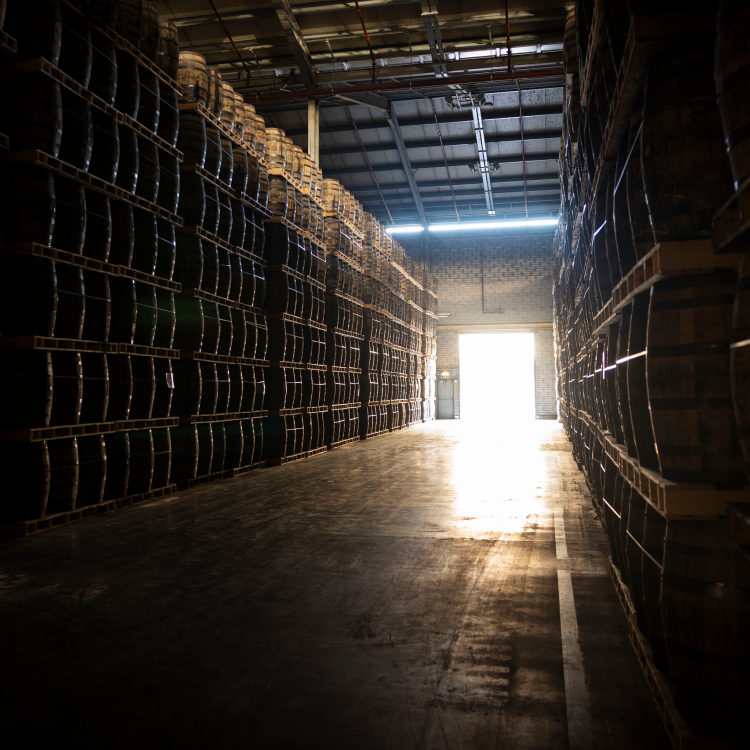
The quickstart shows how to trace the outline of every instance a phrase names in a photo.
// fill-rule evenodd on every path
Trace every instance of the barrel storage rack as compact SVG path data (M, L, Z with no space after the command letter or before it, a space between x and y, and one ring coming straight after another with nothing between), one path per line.
M747 700L748 652L737 634L747 618L750 599L747 451L741 405L749 400L738 360L747 343L736 321L743 287L736 279L750 234L747 180L734 193L713 76L715 45L693 11L658 15L625 3L579 0L567 19L565 48L566 88L560 162L562 205L555 241L554 326L559 414L610 540L612 577L629 621L630 637L676 748L736 747L747 734L747 713L740 706ZM689 158L699 140L701 158Z

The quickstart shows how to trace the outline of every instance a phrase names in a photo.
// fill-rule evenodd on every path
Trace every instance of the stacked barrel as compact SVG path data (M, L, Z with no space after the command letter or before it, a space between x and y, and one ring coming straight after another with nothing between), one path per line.
M266 303L269 339L268 357L271 365L268 372L266 402L270 415L264 420L265 454L271 463L281 463L325 452L325 419L327 411L325 292L326 253L323 238L322 174L310 157L286 137L283 130L268 128L265 158L269 174L269 209L273 215L266 225L266 259L268 264Z
M175 480L181 486L242 473L261 464L263 451L262 419L268 372L268 323L263 309L266 295L265 227L267 196L267 170L264 164L265 130L264 123L213 67L208 69L201 55L182 52L177 76L183 90L179 105L180 133L178 144L184 155L179 210L185 224L177 234L177 261L174 278L183 286L177 301L176 345L181 353L176 382L175 412L181 418L179 440L175 448Z
M434 419L436 389L435 376L437 298L433 276L415 263L369 212L365 217L364 242L365 293L361 431L363 439L420 422Z
M3 65L7 104L2 108L0 129L9 136L9 149L2 156L2 421L4 493L0 521L17 525L23 533L171 490L172 409L176 351L172 348L175 329L175 232L182 223L177 214L181 155L178 147L176 28L159 20L151 4L100 4L85 15L59 0L34 0L9 4L5 30L17 41L17 54Z
M642 40L626 4L579 0L566 28L566 97L560 167L563 203L555 244L555 282L553 294L560 415L603 516L612 549L612 561L631 594L637 627L650 641L653 664L671 675L679 707L693 720L718 735L747 736L748 644L740 635L750 613L750 562L735 548L726 531L727 500L750 499L748 492L746 425L748 379L741 374L739 342L734 349L734 383L730 375L730 345L748 337L743 318L747 293L737 278L738 255L718 254L712 244L712 219L748 175L747 159L741 167L747 109L746 88L748 13L744 3L724 3L718 26L718 48L696 20L694 31L672 34L674 24L662 19L663 35ZM689 11L717 14L719 4L699 4ZM716 51L718 91L713 74Z

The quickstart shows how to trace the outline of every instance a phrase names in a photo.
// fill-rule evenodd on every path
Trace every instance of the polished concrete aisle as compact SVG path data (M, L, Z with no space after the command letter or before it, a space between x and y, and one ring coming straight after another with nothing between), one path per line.
M666 748L670 745L627 636L626 622L608 574L606 540L565 437L556 422L498 425L485 430L461 421L440 421L355 444L312 459L185 492L157 502L0 545L2 676L0 694L6 736L98 747L200 747L457 750L585 748Z

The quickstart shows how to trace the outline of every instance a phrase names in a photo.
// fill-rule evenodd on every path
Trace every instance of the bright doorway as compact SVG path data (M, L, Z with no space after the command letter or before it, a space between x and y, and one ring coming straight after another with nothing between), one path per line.
M459 341L460 373L460 419L489 423L534 420L536 415L535 402L534 334L517 332L460 332Z

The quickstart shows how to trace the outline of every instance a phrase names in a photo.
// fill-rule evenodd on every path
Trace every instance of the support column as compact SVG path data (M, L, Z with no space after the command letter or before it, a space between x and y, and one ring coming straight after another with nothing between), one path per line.
M317 167L320 167L319 158L319 133L320 111L319 104L316 99L308 99L308 144L307 153L314 161Z

